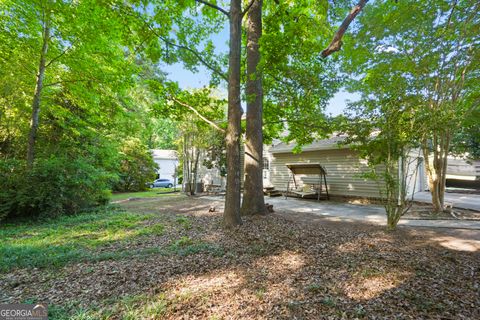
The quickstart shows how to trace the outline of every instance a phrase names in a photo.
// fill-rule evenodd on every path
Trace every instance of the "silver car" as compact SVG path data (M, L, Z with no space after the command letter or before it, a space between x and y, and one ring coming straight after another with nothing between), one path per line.
M174 184L172 180L168 179L158 179L151 183L150 186L151 188L160 187L168 188L172 188Z

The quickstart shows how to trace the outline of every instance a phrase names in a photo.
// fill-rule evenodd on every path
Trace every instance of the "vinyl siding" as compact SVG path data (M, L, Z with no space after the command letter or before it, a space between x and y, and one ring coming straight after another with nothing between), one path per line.
M457 179L474 180L480 176L480 160L475 160L467 162L465 159L452 157L448 157L447 164L447 179ZM432 161L432 159L429 160Z
M201 182L205 185L209 185L211 184L218 185L224 187L226 183L225 178L220 175L220 170L216 167L208 168L205 166L203 164L206 158L206 153L203 151L200 156L199 161L197 175L197 182Z
M287 163L306 162L320 163L326 169L328 190L330 195L347 196L366 197L379 198L379 188L376 182L359 176L368 170L366 162L358 157L354 151L347 149L333 149L331 150L307 151L299 154L287 153L274 153L271 157L270 180L274 187L279 190L286 190L290 172L286 166ZM308 183L318 183L318 178L311 176L301 176L297 181L297 185L302 186L303 182Z

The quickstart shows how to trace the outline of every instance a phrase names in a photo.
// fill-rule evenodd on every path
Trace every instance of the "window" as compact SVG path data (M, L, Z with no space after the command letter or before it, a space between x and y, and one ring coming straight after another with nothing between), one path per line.
M269 163L269 159L267 157L263 157L263 170L269 170L270 166Z

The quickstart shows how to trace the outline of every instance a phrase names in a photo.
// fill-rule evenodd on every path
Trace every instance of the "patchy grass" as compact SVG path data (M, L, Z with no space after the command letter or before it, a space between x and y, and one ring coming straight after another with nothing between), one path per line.
M106 247L134 241L144 237L163 235L164 228L162 224L155 221L155 215L130 213L109 208L101 211L68 216L63 216L58 218L36 223L24 223L19 225L9 224L0 227L0 271L4 272L15 268L55 266L60 267L70 262L85 260L99 260L121 258L130 254L122 249L110 251L102 250ZM146 252L140 251L131 254L140 255Z
M111 199L111 201L116 201L125 200L131 198L154 198L166 196L171 196L174 192L174 188L153 188L145 191L137 192L128 192L116 193L112 194ZM177 186L176 191L177 193L180 190Z
M150 213L135 213L127 212L115 207L108 207L101 210L70 216L63 216L53 219L33 223L7 224L0 227L0 272L6 272L18 268L29 268L62 267L70 263L85 261L97 261L144 257L153 254L169 255L173 254L185 256L202 252L210 252L216 255L223 255L222 249L213 244L206 243L200 240L194 240L187 236L182 236L177 239L167 238L163 246L148 246L142 247L141 243L146 239L162 236L165 232L165 222L171 225L171 229L190 230L192 222L186 217L182 215L160 223L157 216Z
M187 230L188 230L192 228L192 224L191 220L184 216L179 216L176 220L177 223Z
M124 202L121 206L125 211L111 211L62 218L38 224L11 225L0 229L1 246L11 246L9 253L18 254L14 245L37 248L46 258L50 255L60 263L45 262L34 256L35 263L27 263L29 255L18 251L24 258L6 265L0 277L0 302L48 302L51 319L337 319L406 319L413 318L480 319L479 271L480 261L479 251L457 251L443 247L441 234L400 230L387 234L382 227L368 227L345 223L316 223L295 221L276 214L263 217L245 217L243 226L229 230L223 230L221 212L208 213L211 202L202 199L174 196ZM67 248L79 256L59 258L68 251L48 248Z

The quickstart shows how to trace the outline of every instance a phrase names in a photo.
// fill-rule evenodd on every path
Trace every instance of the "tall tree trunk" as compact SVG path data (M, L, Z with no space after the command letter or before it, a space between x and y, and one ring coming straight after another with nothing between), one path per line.
M241 46L241 22L242 18L241 7L241 0L231 0L230 9L230 38L229 45L230 49L229 56L228 95L228 123L226 135L227 167L227 180L224 219L225 226L231 227L242 224L240 213L240 189L241 185L240 174L240 149L241 117L242 113L240 97Z
M259 67L260 58L259 41L262 34L262 0L256 0L248 12L247 29L247 75L246 92L247 100L245 154L245 176L242 209L242 215L265 214L266 212L263 191L263 131L262 127L263 107L262 73Z
M46 55L48 51L48 44L50 36L49 20L48 16L43 23L43 37L38 70L36 77L36 82L33 100L32 103L32 110L30 128L28 140L27 151L27 164L28 168L32 168L35 157L35 147L37 136L37 132L39 125L39 118L41 97L43 88L43 82L45 74L46 64Z

